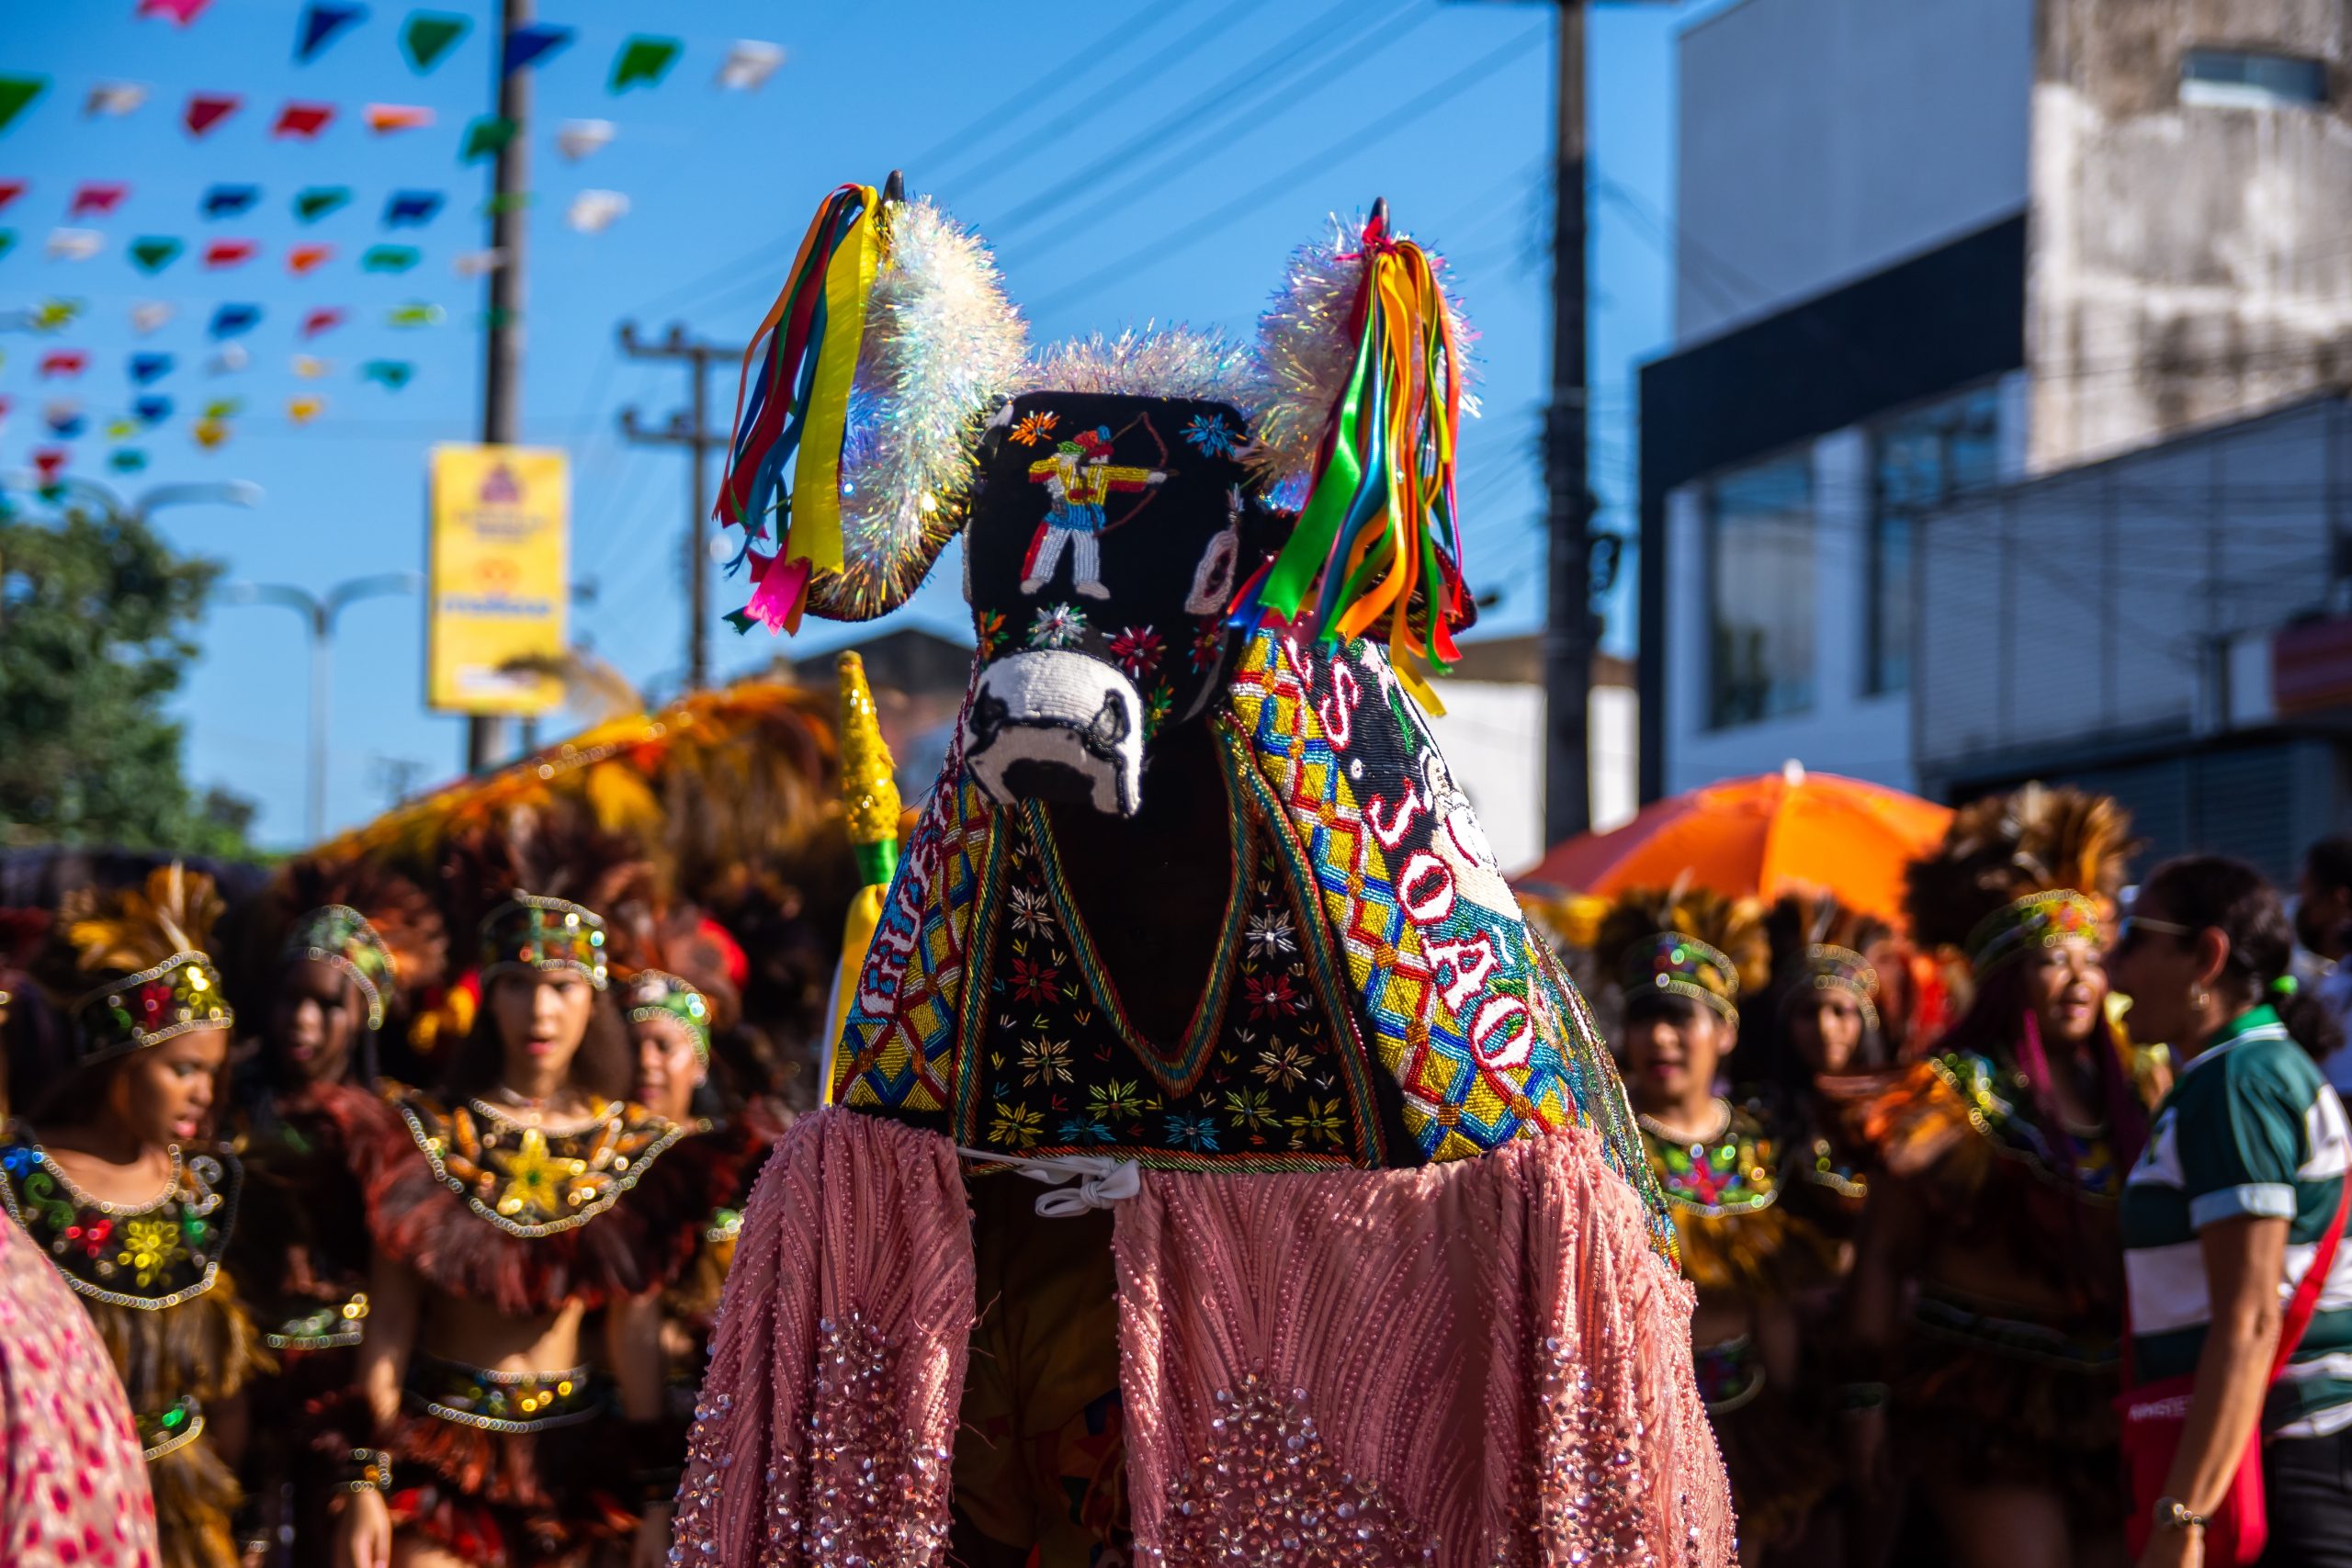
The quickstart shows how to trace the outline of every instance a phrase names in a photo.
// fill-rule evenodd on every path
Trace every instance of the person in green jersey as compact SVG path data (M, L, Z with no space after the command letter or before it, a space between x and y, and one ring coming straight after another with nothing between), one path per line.
M2153 1568L2204 1562L2203 1519L2221 1503L2252 1432L2260 1429L2269 1529L2267 1564L2352 1565L2352 1248L2330 1258L2312 1316L2275 1382L2270 1380L2286 1303L2337 1225L2352 1145L2344 1107L2315 1065L2341 1042L2324 1010L2288 976L2294 930L2278 897L2251 866L2218 856L2177 858L2153 872L2119 933L2109 962L2115 983L2133 998L2129 1023L2136 1039L2168 1041L2183 1066L2128 1178L2121 1210L2136 1387L2193 1375L2185 1428L2160 1498L2139 1498L2150 1525L2141 1563Z

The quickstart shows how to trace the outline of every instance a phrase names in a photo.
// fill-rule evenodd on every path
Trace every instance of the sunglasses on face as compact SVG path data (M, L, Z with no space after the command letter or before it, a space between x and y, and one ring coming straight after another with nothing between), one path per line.
M2116 945L2119 950L2130 949L2141 934L2165 935L2185 940L2195 934L2195 928L2177 923L2137 915L2126 915L2119 924Z

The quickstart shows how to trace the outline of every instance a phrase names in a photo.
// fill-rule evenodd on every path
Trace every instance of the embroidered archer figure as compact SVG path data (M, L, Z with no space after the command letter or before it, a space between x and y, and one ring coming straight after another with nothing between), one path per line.
M1029 480L1047 486L1050 506L1034 541L1020 591L1033 595L1055 579L1066 543L1071 546L1075 592L1100 601L1110 595L1100 581L1100 536L1106 527L1104 502L1112 492L1136 492L1166 481L1166 470L1113 464L1113 434L1107 426L1097 426L1057 444L1055 454L1029 465Z

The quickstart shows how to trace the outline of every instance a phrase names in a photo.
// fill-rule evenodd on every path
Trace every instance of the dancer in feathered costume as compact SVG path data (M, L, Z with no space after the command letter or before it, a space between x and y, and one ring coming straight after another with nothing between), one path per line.
M1938 851L1911 866L1906 901L1916 941L1964 953L1973 993L1960 1019L1909 1067L1820 1083L1881 1166L1868 1198L1851 1285L1848 1398L1868 1480L1892 1479L1888 1458L1899 1461L1936 1515L1962 1568L1996 1568L2029 1545L2036 1562L2112 1561L2122 1518L2113 1411L2122 1318L2122 1264L2115 1215L2121 1178L2144 1139L2146 1113L2107 1010L2102 939L2131 851L2129 816L2109 798L2034 786L1962 809Z
M232 1525L243 1497L233 1472L245 1426L244 1387L269 1361L223 1261L236 1229L243 1179L235 1158L199 1138L210 1114L214 1082L226 1062L233 1015L205 945L221 906L209 878L170 864L101 906L79 899L62 911L62 938L46 978L73 1026L62 1059L40 1065L15 1087L25 1117L0 1145L0 1199L81 1299L99 1331L129 1398L147 1461L162 1559L168 1568L233 1568L239 1557Z
M659 1291L687 1263L725 1187L683 1128L632 1102L626 1029L608 992L611 942L604 909L631 919L642 869L617 840L522 815L503 833L480 835L453 865L451 886L477 907L482 1010L439 1089L326 1087L320 1091L362 1187L372 1253L370 1307L356 1386L321 1440L350 1467L338 1529L342 1559L380 1562L395 1543L489 1568L583 1561L604 1540L667 1533L662 1506L639 1518L647 1490L675 1472L662 1424ZM591 1362L610 1366L617 1389L609 1391ZM602 1328L604 1354L591 1354L591 1329Z
M1836 1464L1801 1389L1796 1298L1830 1277L1834 1247L1787 1200L1803 1180L1804 1149L1758 1106L1736 1104L1719 1091L1720 1077L1741 1036L1741 994L1760 989L1769 974L1769 949L1758 905L1697 889L1625 893L1600 922L1595 960L1617 982L1623 1009L1619 1054L1649 1159L1673 1214L1684 1269L1699 1292L1691 1330L1700 1384L1721 1448L1741 1523L1743 1561L1754 1562L1796 1551L1813 1509L1836 1483Z
M447 943L439 911L413 883L369 860L325 863L306 857L279 872L253 917L254 940L266 954L258 1040L233 1079L229 1134L247 1170L248 1186L235 1259L280 1371L256 1387L254 1451L246 1471L259 1495L264 1535L277 1540L289 1526L295 1562L325 1562L332 1537L327 1505L335 1489L331 1467L303 1438L309 1406L353 1384L368 1312L369 1247L365 1209L334 1121L322 1103L321 1086L373 1084L380 1033L441 977Z
M1430 737L1419 661L1445 662L1470 612L1452 508L1464 337L1430 256L1378 211L1300 254L1256 354L1182 331L1066 344L1023 365L1019 326L985 251L929 202L853 185L828 197L756 342L721 511L756 540L743 623L876 616L904 600L960 529L978 652L958 735L894 874L833 1051L831 1103L787 1130L752 1193L705 1385L678 1520L684 1562L1076 1566L1104 1561L1472 1564L1648 1560L1723 1568L1733 1559L1727 1492L1690 1371L1689 1291L1622 1087L1578 998L1532 937ZM1065 520L1034 468L1082 432L1083 459L1148 479L1090 495L1080 588L1037 569Z

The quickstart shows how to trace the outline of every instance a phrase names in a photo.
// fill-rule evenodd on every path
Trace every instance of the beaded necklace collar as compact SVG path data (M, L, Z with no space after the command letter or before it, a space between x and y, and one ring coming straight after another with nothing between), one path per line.
M93 1300L143 1311L162 1311L210 1291L232 1232L240 1179L234 1162L209 1152L186 1156L174 1145L171 1179L154 1200L129 1205L99 1199L76 1184L40 1145L26 1134L0 1146L0 1204L46 1252L74 1290Z

